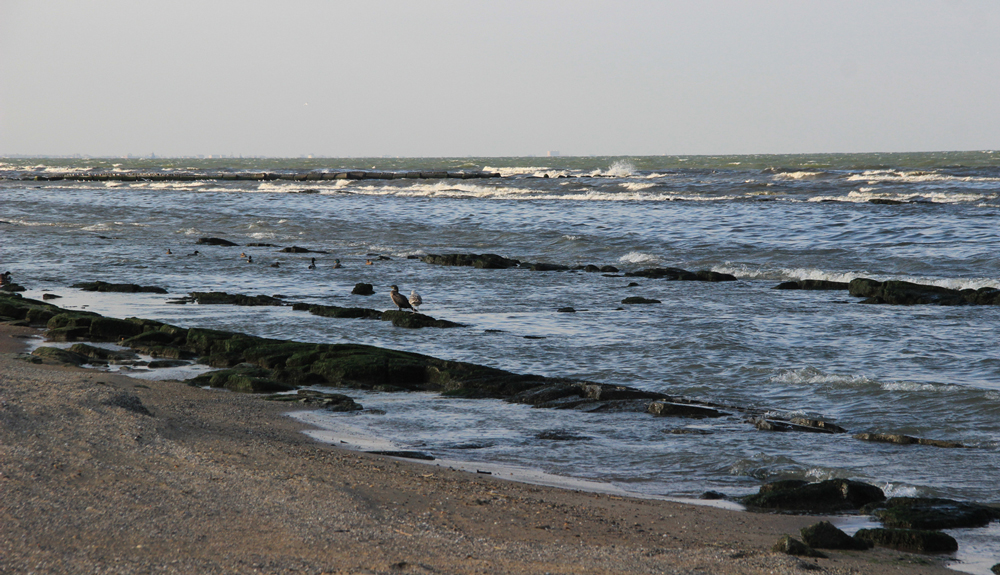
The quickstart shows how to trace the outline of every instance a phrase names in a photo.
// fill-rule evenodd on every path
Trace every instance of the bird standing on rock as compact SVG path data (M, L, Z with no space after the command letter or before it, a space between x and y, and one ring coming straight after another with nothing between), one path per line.
M413 310L412 306L405 296L399 293L398 286L392 284L390 293L390 297L394 305L396 305L400 311L405 308Z
M420 311L417 309L422 303L422 298L415 290L411 290L411 293L409 297L409 302L412 306L415 312Z

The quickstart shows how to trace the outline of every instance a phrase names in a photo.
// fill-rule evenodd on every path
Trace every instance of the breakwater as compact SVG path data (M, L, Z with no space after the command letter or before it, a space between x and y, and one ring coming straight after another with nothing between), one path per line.
M68 180L73 181L117 181L128 182L151 181L181 181L212 180L235 181L272 181L277 180L296 181L347 180L439 179L477 179L502 177L499 173L479 170L467 171L393 171L349 170L324 171L311 170L307 171L272 171L235 172L213 171L208 172L196 171L145 172L133 171L78 172L34 174L28 173L0 176L0 179L17 180L52 181Z

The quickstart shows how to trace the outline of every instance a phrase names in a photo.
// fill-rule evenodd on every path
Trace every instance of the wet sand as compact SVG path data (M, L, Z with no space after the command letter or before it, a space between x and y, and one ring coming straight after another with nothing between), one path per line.
M838 574L949 573L936 559L891 551L829 552L830 559L803 559L770 552L773 542L821 519L816 517L761 514L515 483L488 476L343 450L309 439L301 422L284 415L291 408L247 395L194 388L177 381L150 381L70 367L34 364L15 358L35 330L0 325L0 573L717 573L800 573L812 570Z

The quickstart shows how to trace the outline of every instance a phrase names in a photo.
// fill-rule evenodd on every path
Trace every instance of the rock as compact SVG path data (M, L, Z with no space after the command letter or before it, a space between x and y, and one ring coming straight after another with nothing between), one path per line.
M578 269L581 269L586 272L593 273L599 273L601 270L601 268L595 265L590 264Z
M82 282L74 284L70 287L85 290L83 291L102 292L139 293L152 293L165 294L169 292L166 289L154 286L141 286L134 284L113 284L101 281L93 282Z
M429 254L420 258L423 262L436 265L455 266L469 266L484 269L504 269L517 266L520 262L517 260L510 259L494 254L449 254L443 255Z
M869 203L879 205L900 205L904 203L902 201L883 198L872 198L868 200Z
M621 302L623 304L658 304L663 303L659 300L653 299L649 299L642 297L637 296L634 296L623 299Z
M159 359L148 362L148 367L151 369L155 369L170 368L191 365L191 362L177 359Z
M662 279L686 281L707 281L711 282L730 281L736 281L736 277L730 274L726 274L712 271L704 270L696 272L692 272L678 268L650 268L644 269L634 272L627 272L624 276L631 277L644 277L656 279Z
M957 442L920 438L899 434L865 433L853 434L854 439L873 442L892 443L902 445L911 445L915 444L947 448L965 448L966 446Z
M141 401L139 397L131 393L125 392L119 392L102 401L100 404L121 408L131 412L140 414L145 416L154 417L153 413L148 410Z
M822 521L808 527L802 528L800 532L804 543L812 548L823 549L848 550L865 550L871 547L868 543L850 536L827 521Z
M557 264L543 263L533 263L528 266L531 271L566 271L571 269L567 266Z
M750 420L758 430L765 431L774 431L778 432L791 431L822 433L845 433L846 429L826 421L803 418L793 418L789 421L785 421L761 417L759 418L754 418Z
M244 245L247 247L280 247L280 246L273 244L268 243L252 242L254 243L248 243Z
M715 418L730 415L712 408L689 404L668 402L664 401L653 401L648 405L647 412L653 415L663 417L668 416L675 417L698 418Z
M309 313L319 316L346 319L382 319L383 312L377 310L364 308L348 308L336 306L310 305L308 308Z
M343 394L327 393L310 390L300 390L295 394L276 394L263 397L263 399L274 401L302 403L306 405L322 407L330 411L339 412L347 412L363 410L363 406L357 403L351 398Z
M30 308L26 314L24 319L28 321L29 325L38 326L46 325L50 319L56 315L54 312L48 309L40 308Z
M50 293L46 293L42 295L42 299L45 300L60 299L63 297L56 294Z
M356 283L351 293L355 295L369 296L375 294L372 284L364 283Z
M232 247L233 246L238 246L239 244L220 238L208 237L204 237L197 240L196 244L201 245L211 245Z
M794 281L784 282L773 288L783 290L849 290L849 283L824 280L800 280Z
M70 349L71 352L77 353L89 358L103 362L113 363L130 362L139 359L138 355L131 351L118 351L101 348L85 344L74 344Z
M89 337L91 341L110 341L115 342L125 338L130 338L142 333L144 329L143 325L135 321L115 319L117 318L96 317L91 319L89 333Z
M591 440L594 438L576 434L563 430L548 430L538 433L535 437L543 440L566 441Z
M223 370L200 375L186 381L191 386L207 386L228 389L232 391L247 393L270 393L295 389L291 386L277 381L271 378L271 374L268 370L256 367Z
M867 506L862 510L869 512L881 521L885 527L906 529L931 530L984 527L994 520L1000 519L1000 509L980 504L941 498L896 497L889 499L883 503Z
M581 390L584 397L601 401L611 401L641 399L660 400L670 400L670 398L664 394L656 392L651 392L625 386L619 386L608 384L581 384L577 386Z
M582 397L582 389L578 386L563 384L555 384L551 385L543 385L526 390L505 399L509 402L537 406L549 402L569 397Z
M571 307L561 307L556 310L557 312L564 313L574 313L576 312L575 308Z
M280 306L287 305L281 299L270 296L263 295L251 296L239 294L229 294L225 292L191 292L190 297L201 305L219 305L258 306Z
M874 546L893 548L901 551L923 553L951 553L958 549L957 541L951 536L939 531L900 529L877 529L862 529L857 532L855 537Z
M710 491L703 492L699 497L700 499L705 500L722 500L727 499L727 495L723 493L716 491Z
M45 336L47 340L55 342L65 342L83 340L89 337L89 327L81 327L71 328L67 327L47 330Z
M395 310L389 310L382 313L381 318L384 321L391 321L394 326L414 329L428 327L442 328L465 327L461 324L446 320L439 320L421 313L406 312Z
M893 280L881 282L865 278L859 278L850 281L850 295L867 298L860 303L875 304L906 305L1000 305L1000 289L992 288L982 288L978 290L956 290L938 286L918 284L904 281Z
M283 248L278 252L283 253L315 253L325 254L329 253L325 251L313 250L296 246L289 247Z
M743 503L751 508L791 511L812 514L824 514L858 509L869 503L884 501L885 496L881 489L875 486L855 481L843 479L833 479L820 482L803 484L783 482L768 488L762 487L759 493L743 498Z
M606 265L601 267L599 271L603 273L618 273L619 269L613 266L609 265Z
M49 363L80 366L91 362L90 358L78 353L59 348L51 347L39 347L32 351L31 355L42 359L45 363Z
M820 558L826 558L826 555L810 547L804 543L787 535L778 540L772 548L773 552L789 554L789 555Z

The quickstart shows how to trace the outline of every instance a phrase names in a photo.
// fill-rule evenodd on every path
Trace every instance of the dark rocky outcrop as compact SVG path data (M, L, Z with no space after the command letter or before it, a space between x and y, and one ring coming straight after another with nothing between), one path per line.
M890 443L902 445L923 445L947 448L965 448L966 446L958 442L921 438L899 434L869 433L860 433L853 436L856 439L865 441L885 443Z
M153 293L164 294L168 293L166 289L155 286L141 286L134 284L114 284L101 281L93 282L82 282L74 284L71 287L80 289L85 291L100 292L142 293Z
M851 480L841 479L833 479L815 483L809 483L799 480L786 480L769 483L761 486L759 493L742 498L743 503L752 509L767 509L819 514L856 510L867 504L884 501L885 496L881 489L875 486Z
M362 410L363 406L357 403L351 398L343 394L327 393L311 390L307 390L299 389L296 394L273 394L262 398L273 401L286 402L294 402L312 406L322 407L330 411L339 412L349 412Z
M592 437L577 434L564 430L548 430L539 433L534 436L538 439L557 441L583 441L592 440Z
M32 351L31 355L42 359L43 363L48 363L64 365L73 365L78 366L90 363L90 358L81 354L60 348L50 347L39 347Z
M196 244L201 245L210 245L230 247L240 245L234 242L220 238L210 237L204 237L197 240Z
M296 246L289 247L283 248L278 252L285 253L313 253L326 254L329 252L318 250L312 250Z
M874 546L890 548L908 552L925 553L951 553L958 549L957 541L951 536L939 531L900 529L861 529L854 535L858 539L864 541Z
M706 270L701 270L696 272L692 272L678 268L649 268L625 273L625 277L643 277L655 279L664 279L676 281L702 281L713 282L736 281L736 277L730 274L723 273Z
M251 296L239 294L231 294L224 292L191 292L189 296L191 300L201 305L228 305L251 306L283 306L288 304L277 297L262 295Z
M794 431L820 433L846 433L847 430L837 425L827 421L804 418L792 418L788 420L784 420L771 418L759 417L750 420L758 430L782 432L787 431Z
M46 301L54 299L60 299L63 297L56 294L50 293L45 293L42 295L42 299Z
M866 278L856 278L849 283L850 295L867 298L860 303L875 304L906 305L1000 305L1000 289L984 287L977 290L968 289L960 290L896 280L881 282Z
M803 280L783 282L772 289L787 290L849 290L849 283L824 280L808 280Z
M715 418L730 415L711 407L685 403L678 403L667 401L653 401L648 405L647 412L655 416L666 417L704 418Z
M380 319L384 321L391 321L394 326L414 329L428 327L443 328L464 327L463 325L452 321L436 319L425 314L406 312L395 310L389 310L382 313Z
M828 521L822 521L800 530L803 542L813 548L822 549L849 550L866 550L871 546L866 542L848 535Z
M634 296L623 299L621 302L623 304L658 304L663 303L659 300L646 298L638 296Z
M430 264L449 266L469 266L484 269L504 269L517 266L520 262L518 260L510 259L494 254L447 254L443 255L433 254L429 254L420 258L424 262Z
M908 529L929 530L984 527L994 520L1000 519L1000 509L975 503L963 502L942 498L896 497L881 503L869 505L862 509L879 519L885 527Z
M13 293L26 291L25 287L19 284L12 282L8 282L0 286L0 292L8 292Z
M544 263L533 263L529 264L521 264L521 267L526 267L532 271L566 271L570 269L568 266L558 264Z
M775 543L772 547L773 552L803 557L826 558L826 555L814 549L802 542L787 535L786 535Z
M70 351L80 354L95 361L109 363L132 363L140 358L138 355L131 351L122 351L110 350L93 346L86 344L75 344L70 347Z
M351 293L355 295L369 296L375 294L372 284L364 283L356 283Z
M187 381L191 386L205 386L228 389L232 391L248 393L269 393L292 390L294 386L282 383L274 379L271 371L263 368L249 366L232 369L222 370L200 375Z

